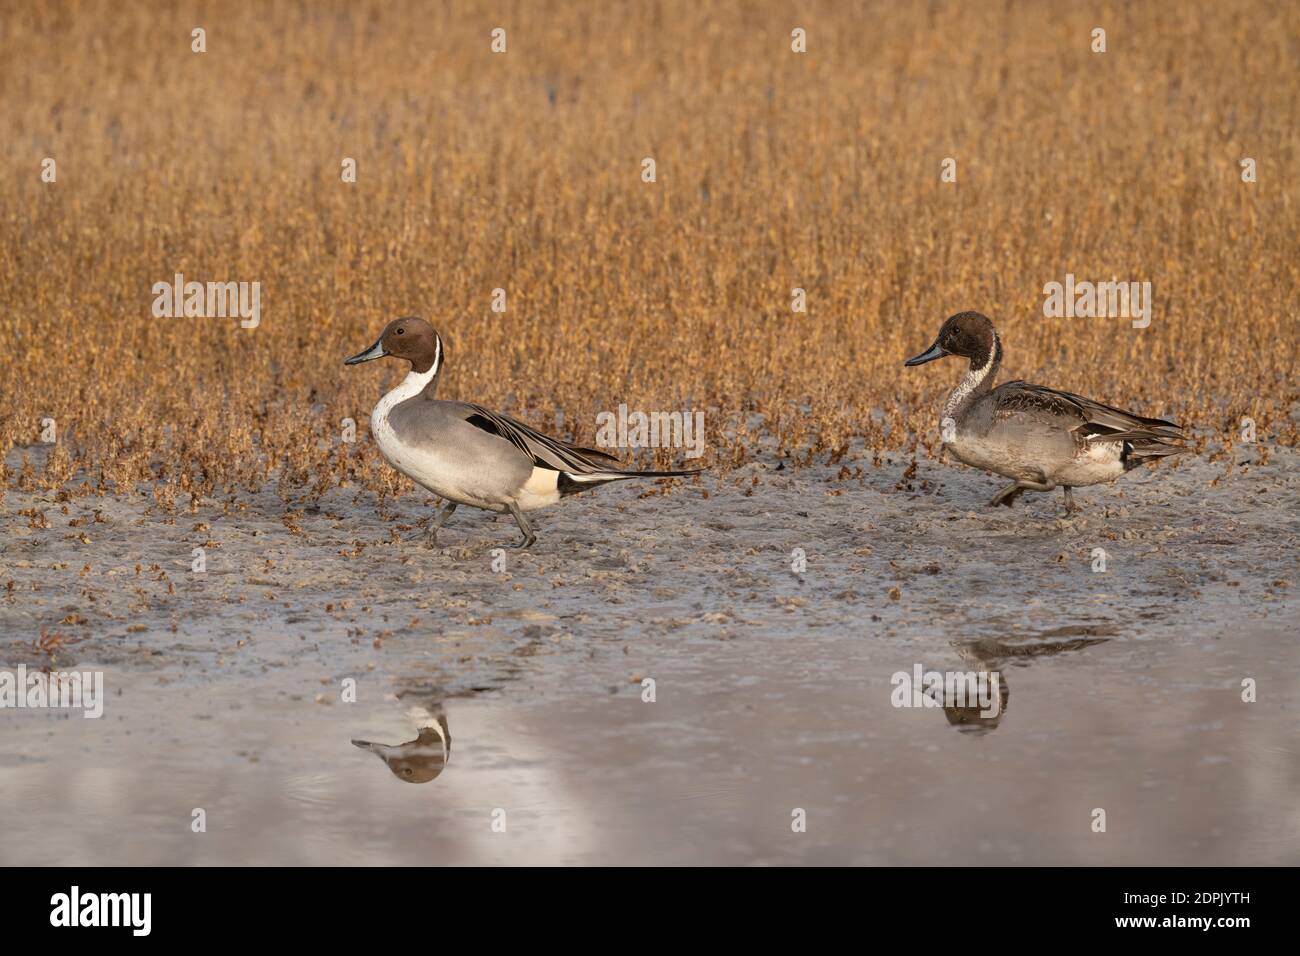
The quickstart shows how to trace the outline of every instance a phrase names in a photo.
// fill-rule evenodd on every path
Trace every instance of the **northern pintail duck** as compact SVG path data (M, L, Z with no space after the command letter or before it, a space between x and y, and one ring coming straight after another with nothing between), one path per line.
M962 463L1014 479L989 502L1009 506L1026 490L1047 492L1062 486L1067 510L1074 509L1071 488L1111 481L1145 461L1179 453L1180 426L1161 419L1143 417L1074 394L1016 380L992 387L1004 351L991 320L972 310L948 317L931 347L904 363L911 367L952 355L970 359L969 370L945 402L940 418L945 447Z
M699 470L667 471L622 470L613 455L555 440L507 417L471 403L436 400L434 395L445 356L444 342L429 323L418 317L394 319L371 347L345 360L347 366L389 356L409 361L412 368L401 384L383 397L371 413L370 429L383 456L393 467L448 503L427 532L431 544L440 528L460 504L512 515L524 536L520 548L530 547L537 538L523 513L555 503L563 497L609 482L634 478L676 477L698 474Z
M353 745L379 756L398 779L413 783L426 783L436 778L445 768L450 759L451 739L448 722L440 705L430 706L415 705L408 710L407 717L414 725L417 735L415 739L394 746L356 739L351 740Z

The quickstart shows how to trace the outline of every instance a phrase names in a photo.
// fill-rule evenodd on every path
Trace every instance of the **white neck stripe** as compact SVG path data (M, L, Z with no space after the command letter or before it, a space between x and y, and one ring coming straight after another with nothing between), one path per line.
M413 397L421 392L433 378L436 371L436 366L423 373L419 373L412 370L399 385L384 396L377 407L383 407L386 411L401 402Z
M950 395L944 406L943 413L944 418L952 418L964 402L980 385L991 372L997 362L1000 349L1000 343L995 332L993 343L988 359L980 369L969 369L962 380Z

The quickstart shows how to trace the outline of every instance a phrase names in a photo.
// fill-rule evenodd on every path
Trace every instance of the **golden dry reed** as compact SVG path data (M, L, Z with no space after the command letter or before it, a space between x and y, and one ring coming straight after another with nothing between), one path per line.
M404 487L368 442L365 423L376 398L405 371L392 362L344 369L341 359L371 343L391 316L426 315L450 343L441 395L486 403L560 435L591 442L603 409L706 410L708 464L721 471L759 455L834 462L851 453L937 454L939 402L958 374L957 361L904 370L950 312L978 308L998 323L1008 352L1003 376L1032 379L1194 425L1202 452L1238 441L1243 416L1254 419L1262 442L1295 444L1299 7L1289 3L921 3L635 2L125 4L112 2L5 4L0 15L0 444L7 486L121 491L149 482L175 497L275 483L308 496L342 483L392 493ZM1156 301L1149 329L1118 319L1045 319L1043 286L1066 277L1151 281ZM232 318L154 318L152 285L180 273L190 280L261 282L261 326L248 331ZM37 451L44 418L59 428L53 452ZM358 421L357 443L340 441L342 419ZM792 313L792 289L806 289L808 313ZM957 183L940 182L946 157L957 159ZM1257 161L1257 183L1242 183L1242 159ZM506 313L491 311L492 289L507 290ZM206 53L191 52L193 28L206 30ZM1107 52L1093 53L1091 31L1106 29ZM807 53L791 51L793 29L806 30ZM345 157L357 160L357 182L341 181ZM506 28L506 53L491 51L495 27ZM56 182L41 182L43 159L56 160ZM642 181L644 158L656 160L656 183ZM671 449L640 456L667 465Z

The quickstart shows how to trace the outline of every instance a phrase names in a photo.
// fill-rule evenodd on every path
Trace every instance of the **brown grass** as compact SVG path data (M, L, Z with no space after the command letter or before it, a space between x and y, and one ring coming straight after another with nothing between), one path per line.
M870 450L934 451L938 402L957 374L954 362L905 371L900 361L928 344L946 314L973 307L995 318L1009 351L1004 376L1030 378L1195 424L1204 441L1233 441L1242 415L1256 419L1263 440L1295 444L1296 185L1300 20L1295 4L1199 2L1100 7L1066 3L871 4L746 2L437 4L358 0L348 3L147 5L108 3L6 5L0 16L0 455L36 442L42 417L57 419L61 442L46 462L8 468L1 484L55 487L84 474L101 491L157 480L159 500L278 479L309 492L348 482L391 492L402 487L364 436L367 414L400 369L340 365L399 313L429 316L451 343L442 395L484 402L563 435L591 441L598 410L704 408L713 466L743 463L765 431L788 457L834 461L859 436ZM1136 332L1123 320L1043 319L1042 286L1069 273L1092 279L1150 279L1157 299L1152 327ZM191 279L261 281L263 325L247 332L233 319L152 319L152 284L178 272ZM491 54L489 31L506 26L510 52ZM1105 25L1110 52L1092 54L1088 32ZM943 157L958 158L958 184L939 183ZM790 313L793 287L808 289L809 315ZM358 159L359 183L340 183L342 157ZM792 27L808 30L809 53L790 53ZM1239 160L1258 160L1259 183L1240 182ZM207 28L208 53L189 52L192 27ZM360 423L356 445L338 441L343 417ZM495 286L508 289L508 313L488 309ZM43 157L57 159L58 183L39 181ZM640 181L644 156L658 160L658 183Z

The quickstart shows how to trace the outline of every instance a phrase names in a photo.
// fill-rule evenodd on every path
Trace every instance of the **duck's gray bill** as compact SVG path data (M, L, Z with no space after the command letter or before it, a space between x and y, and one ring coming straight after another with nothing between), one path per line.
M948 354L940 346L937 342L926 351L910 359L906 360L905 366L915 366L923 364L933 360L941 358Z
M353 365L384 357L387 353L382 348L382 339L375 343L369 348L345 360L345 365Z

